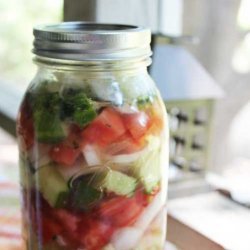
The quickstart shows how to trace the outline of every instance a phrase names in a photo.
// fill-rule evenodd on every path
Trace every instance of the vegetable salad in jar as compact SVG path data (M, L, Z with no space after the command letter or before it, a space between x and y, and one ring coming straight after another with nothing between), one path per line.
M35 47L35 61L39 67L38 72L28 89L20 108L17 125L19 143L21 183L23 200L23 235L27 249L32 250L155 250L163 249L166 232L166 203L168 156L167 146L168 140L165 108L158 92L146 69L150 59L144 55L135 59L123 56L123 60L111 57L109 61L102 60L101 56L87 60L85 54L83 59L61 58L57 55L42 54L39 49ZM97 32L93 24L77 23L77 32L81 35ZM40 28L37 32L58 32L64 29L66 33L76 27L64 23L59 27L48 30ZM106 25L100 25L98 34L117 35L121 31L110 31ZM119 26L126 34L138 29L130 26ZM148 34L147 30L139 28L138 33Z

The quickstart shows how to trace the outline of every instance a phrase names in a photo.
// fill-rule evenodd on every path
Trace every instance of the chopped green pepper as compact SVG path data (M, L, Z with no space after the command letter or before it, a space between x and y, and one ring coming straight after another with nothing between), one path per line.
M34 124L36 135L39 142L50 143L56 143L60 141L65 138L65 133L62 126L60 118L61 100L58 93L54 92L55 93L47 92L38 93L34 95L32 99Z
M97 115L93 105L90 100L86 95L86 94L78 90L73 90L73 89L69 91L63 96L63 103L62 118L68 118L70 119L81 127L85 126L93 120L96 116Z
M73 186L72 191L73 191L71 197L72 201L71 203L72 207L76 209L77 210L87 210L91 208L101 199L103 195L102 191L96 189L89 185L85 178L83 180L79 181Z
M153 103L154 99L154 96L150 95L146 96L141 96L137 98L136 103L139 109L144 109Z

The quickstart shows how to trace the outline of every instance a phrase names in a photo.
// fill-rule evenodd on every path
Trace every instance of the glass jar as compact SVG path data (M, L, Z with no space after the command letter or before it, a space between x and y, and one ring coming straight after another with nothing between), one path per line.
M35 40L34 44L35 62L38 66L38 72L28 88L20 108L17 124L17 131L19 144L21 184L22 190L23 236L28 250L132 250L163 249L166 233L166 210L168 155L168 134L165 107L155 86L146 69L150 62L150 30L132 26L85 23L63 23L57 25L41 26L34 29Z

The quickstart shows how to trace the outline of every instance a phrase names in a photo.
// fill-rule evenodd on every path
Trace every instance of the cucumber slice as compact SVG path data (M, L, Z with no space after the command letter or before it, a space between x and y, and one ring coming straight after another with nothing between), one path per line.
M137 182L135 178L129 176L118 171L110 170L106 170L101 173L102 174L97 174L93 181L93 185L94 187L103 189L109 192L112 192L118 195L129 196L133 193L136 188L137 184Z
M71 207L77 210L89 210L94 206L102 199L104 191L112 192L118 195L123 195L130 196L134 191L136 187L137 183L135 178L126 175L117 171L109 170L106 169L102 170L97 170L96 172L88 174L78 176L71 181L70 202Z
M68 191L67 183L56 169L56 166L49 164L50 165L41 166L35 174L35 178L36 178L39 191L41 192L43 196L52 207L63 207L65 204L67 200L68 196Z
M153 190L159 183L161 179L161 175L160 154L160 139L154 136L150 136L148 139L148 151L143 154L135 163L135 164L132 170L132 175L136 178L140 180L140 181L143 185L147 193L151 193Z

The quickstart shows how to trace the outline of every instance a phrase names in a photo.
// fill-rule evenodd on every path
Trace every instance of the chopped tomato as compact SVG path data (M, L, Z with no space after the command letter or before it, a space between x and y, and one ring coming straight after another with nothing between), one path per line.
M148 108L146 112L150 118L150 123L149 128L147 132L147 134L159 135L161 133L164 126L164 117L165 107L157 101L149 109Z
M61 233L62 229L60 225L52 219L45 216L43 216L42 219L42 235L43 243L45 244L49 242L57 235Z
M77 234L78 224L81 220L80 217L64 209L56 209L55 211L54 209L53 215L54 219L59 223L62 229L61 235L65 243L73 249L77 249L80 243L79 242L78 236Z
M34 131L32 115L30 105L29 105L27 100L25 100L21 106L17 122L17 132L22 139L22 143L23 143L26 150L30 149L34 143Z
M140 150L143 146L132 138L132 137L128 132L117 138L117 140L112 143L105 148L105 153L111 155L123 154L127 154L135 152Z
M139 196L137 195L141 196L141 194L137 192L134 196L130 198L126 197L119 196L115 197L103 202L100 206L100 217L104 220L109 221L113 226L118 227L122 227L132 225L136 220L141 213L144 207L144 203L143 199L137 197Z
M80 135L81 133L81 129L76 125L72 124L69 129L69 133L66 140L65 139L64 144L69 146L72 147L77 148L75 147L80 147L82 142Z
M79 238L84 247L89 250L97 250L101 249L109 242L111 237L114 230L114 229L111 225L99 220L91 218L86 219L88 220L84 220L80 228L79 233Z
M72 165L80 154L80 150L78 149L79 148L75 149L69 146L62 144L60 144L53 147L52 148L49 153L50 156L52 160L59 164L62 164L68 166Z
M54 237L58 235L62 232L62 228L60 224L54 218L53 213L54 209L50 206L46 200L41 197L43 196L39 197L41 204L40 203L39 213L39 217L37 215L38 210L37 206L34 210L35 216L36 217L31 219L36 225L36 229L39 230L39 225L37 219L39 218L39 222L41 219L41 225L42 223L41 230L41 234L43 242L43 244L49 243L50 241L54 239ZM34 192L35 197L37 195L41 196L38 193ZM32 204L35 204L35 200L34 203Z
M68 231L75 231L77 228L77 223L79 222L79 218L71 213L64 209L56 209L53 211L53 215L55 219L56 220L57 220L64 229Z
M79 243L78 239L77 238L77 231L78 223L79 223L81 219L77 216L71 212L70 212L65 209L56 209L51 207L46 201L42 199L42 205L41 209L42 213L41 218L46 218L45 222L43 226L43 227L47 226L49 228L47 233L46 231L44 237L46 239L52 239L54 235L55 236L56 236L60 235L63 239L67 245L74 246L74 249L76 249Z
M152 134L155 135L159 135L161 132L163 128L163 118L159 116L155 116L151 118L150 126L146 133L148 135Z
M120 115L115 109L111 108L105 108L101 113L94 121L87 126L87 128L83 130L82 135L83 140L87 140L90 143L95 143L99 145L100 146L105 146L114 141L126 132L126 129L123 123L123 121Z
M144 112L135 112L137 113L125 114L123 116L124 124L131 134L134 139L137 140L143 136L144 136L149 126L149 116Z

